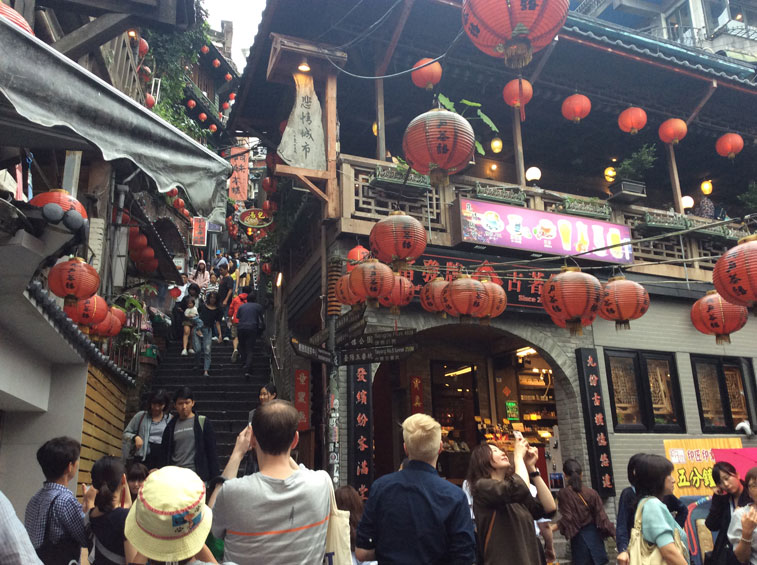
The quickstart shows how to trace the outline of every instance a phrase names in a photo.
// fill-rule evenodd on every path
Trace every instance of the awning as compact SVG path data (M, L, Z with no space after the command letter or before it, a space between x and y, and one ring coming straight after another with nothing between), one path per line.
M128 159L154 180L160 192L166 192L177 185L184 188L193 207L212 221L223 224L226 204L226 181L231 172L230 164L139 104L52 48L4 19L0 17L0 43L2 50L0 61L0 91L9 101L20 116L36 124L49 128L62 125L98 148L105 160ZM3 144L29 146L28 141L15 140L13 127L4 130Z

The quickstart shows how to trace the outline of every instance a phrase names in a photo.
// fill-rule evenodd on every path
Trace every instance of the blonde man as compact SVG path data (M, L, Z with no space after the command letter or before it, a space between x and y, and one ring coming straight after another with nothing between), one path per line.
M463 490L438 476L435 466L442 447L440 424L428 415L416 414L403 421L404 449L410 459L402 470L382 477L373 483L357 532L355 556L360 561L378 560L379 565L383 563L403 563L426 564L445 563L459 565L475 564L475 538L467 500Z

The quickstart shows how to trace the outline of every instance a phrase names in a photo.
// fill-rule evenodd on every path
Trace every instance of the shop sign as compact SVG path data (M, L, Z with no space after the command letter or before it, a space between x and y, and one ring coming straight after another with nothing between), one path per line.
M291 344L296 354L314 361L329 364L333 364L333 361L331 353L325 349L300 342L296 338L291 338Z
M506 401L506 416L508 420L514 421L518 421L520 418L519 405L517 401Z
M354 338L342 347L348 349L370 347L377 347L396 346L399 342L403 342L415 335L416 329L401 330L373 333Z
M175 257L172 259L175 266L180 273L185 273L186 271L186 258L182 256L183 257Z
M232 167L232 173L229 182L229 199L233 201L242 201L247 200L249 191L249 150L245 147L231 147L231 154L230 163Z
M712 470L716 460L712 452L713 449L738 449L742 448L741 438L708 438L705 439L664 440L664 445L666 456L674 466L674 476L676 480L675 495L679 497L688 495L703 496L711 496L716 486L712 476Z
M262 209L251 208L240 212L238 222L246 227L251 227L257 229L263 228L269 226L272 222L272 218L268 217Z
M208 222L204 217L196 216L192 218L191 246L205 247L207 244Z
M363 317L335 335L335 345L338 347L344 344L362 336L367 326L367 320Z
M207 225L207 230L208 232L217 233L223 232L223 226L212 222L208 222Z
M370 363L349 366L348 371L348 416L350 424L348 428L349 454L349 466L348 481L358 492L363 500L367 500L373 477L373 426L371 368Z
M423 389L423 384L422 377L418 376L410 376L411 392L411 414L421 413L425 412L424 406Z
M485 201L459 198L456 211L459 215L459 231L455 244L463 242L472 244L516 249L534 253L566 256L585 252L582 258L605 262L627 264L633 263L633 253L631 245L619 245L610 249L599 250L607 246L619 244L631 240L630 227L585 217L572 216Z
M294 406L297 410L300 417L297 430L302 431L310 429L310 372L306 370L295 370L295 389Z
M378 362L393 361L403 359L409 356L415 351L417 346L413 344L403 346L383 347L377 347L347 350L338 353L339 365L348 365L369 362Z
M600 384L597 352L595 348L578 348L575 353L578 366L579 381L583 410L592 483L593 487L603 498L615 496L615 490L614 477L609 442L609 434L605 414L602 390Z

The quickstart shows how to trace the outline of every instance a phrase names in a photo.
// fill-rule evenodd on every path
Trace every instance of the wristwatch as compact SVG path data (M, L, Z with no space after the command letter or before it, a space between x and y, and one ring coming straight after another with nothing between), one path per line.
M534 471L529 473L529 477L533 479L534 478L539 477L541 476L540 471L536 470Z

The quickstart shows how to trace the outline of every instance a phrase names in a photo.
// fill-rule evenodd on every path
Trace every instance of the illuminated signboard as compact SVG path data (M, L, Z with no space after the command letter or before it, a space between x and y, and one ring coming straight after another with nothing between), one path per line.
M258 228L268 227L272 222L272 218L268 217L262 209L257 209L253 208L251 209L247 209L241 212L239 216L239 223L247 227Z

